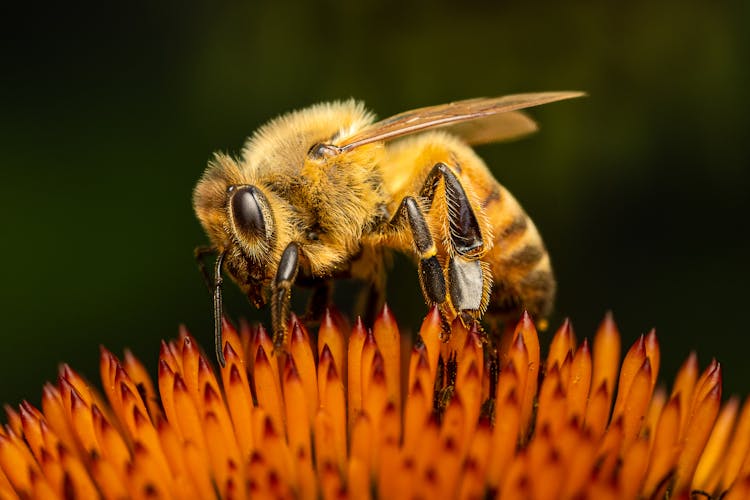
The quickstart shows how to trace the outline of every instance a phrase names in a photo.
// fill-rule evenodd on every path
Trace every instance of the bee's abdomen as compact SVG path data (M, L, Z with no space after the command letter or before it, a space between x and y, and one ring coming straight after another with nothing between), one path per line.
M494 284L487 310L487 314L503 319L516 320L525 308L532 316L544 318L551 311L556 287L548 253L534 224L515 199L507 190L495 182L493 186L485 186L485 192L480 194L480 202L493 230L493 246L483 258L490 266Z

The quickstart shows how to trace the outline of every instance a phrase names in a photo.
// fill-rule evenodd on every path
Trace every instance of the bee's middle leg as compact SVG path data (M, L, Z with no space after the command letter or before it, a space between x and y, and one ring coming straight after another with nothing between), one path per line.
M446 286L443 271L437 257L437 248L424 214L416 199L411 196L406 196L402 201L396 213L390 221L391 226L397 228L402 227L403 221L406 220L410 229L419 259L419 271L420 283L424 297L429 304L444 304L446 295Z
M285 343L287 336L288 325L290 310L291 290L297 276L299 268L299 259L300 249L297 243L292 242L288 244L283 253L272 285L271 308L274 347L277 349L282 349Z

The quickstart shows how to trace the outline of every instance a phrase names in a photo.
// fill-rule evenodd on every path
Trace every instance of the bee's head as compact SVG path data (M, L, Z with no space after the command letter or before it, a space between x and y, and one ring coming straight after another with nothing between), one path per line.
M271 263L278 260L280 252L277 248L280 232L276 223L277 217L273 196L262 184L254 184L246 179L236 161L227 156L217 155L195 188L193 198L194 209L213 246L219 251L225 253L225 261L226 269L241 286L264 281L269 273L273 273Z

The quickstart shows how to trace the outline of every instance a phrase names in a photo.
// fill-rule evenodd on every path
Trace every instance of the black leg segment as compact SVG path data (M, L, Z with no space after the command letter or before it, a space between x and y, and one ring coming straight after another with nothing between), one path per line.
M422 189L421 195L428 199L430 204L433 200L436 188L441 177L444 181L445 190L448 206L451 242L453 248L459 255L467 255L484 245L478 221L460 181L449 167L443 163L437 163L428 174Z
M222 252L218 256L215 263L214 273L213 294L214 322L215 349L217 359L222 368L226 363L223 351L222 318L222 283L223 285L222 270L223 262L226 252Z
M399 208L392 220L391 225L397 226L401 224L402 219L406 218L412 233L413 239L420 258L419 266L420 280L423 293L430 303L440 304L444 302L446 293L445 280L437 256L437 250L427 222L421 208L414 197L408 196L403 199Z
M272 288L272 300L271 306L274 347L278 349L282 347L286 336L286 332L289 314L289 308L291 297L291 289L297 276L299 265L299 247L296 243L292 242L287 245L282 255Z

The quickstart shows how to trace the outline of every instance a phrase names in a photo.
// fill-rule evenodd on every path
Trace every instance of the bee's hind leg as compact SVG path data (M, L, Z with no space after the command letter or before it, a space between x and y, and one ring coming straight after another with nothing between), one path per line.
M428 205L428 211L432 206L440 179L443 180L447 208L448 236L446 243L449 247L449 258L445 272L452 306L459 318L466 324L474 321L479 318L486 307L491 287L491 276L480 259L485 252L486 248L479 222L470 200L460 181L451 168L444 163L438 162L432 168L424 182L420 193Z

